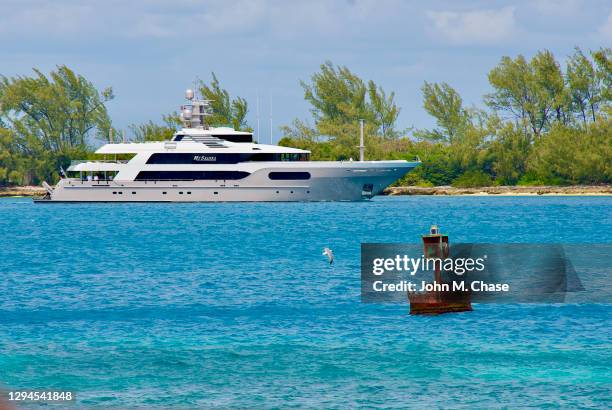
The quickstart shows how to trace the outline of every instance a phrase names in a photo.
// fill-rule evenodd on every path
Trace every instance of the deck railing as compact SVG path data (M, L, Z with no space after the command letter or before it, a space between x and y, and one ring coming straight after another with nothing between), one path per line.
M84 163L112 163L125 164L129 162L129 160L72 160L69 166L73 166Z

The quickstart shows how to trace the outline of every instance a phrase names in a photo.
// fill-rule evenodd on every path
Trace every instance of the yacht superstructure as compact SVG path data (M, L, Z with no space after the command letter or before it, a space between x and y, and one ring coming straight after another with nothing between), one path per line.
M129 160L73 161L67 173L54 188L44 183L48 193L42 202L178 202L265 201L353 201L371 198L419 164L419 161L310 161L310 151L286 147L254 143L252 134L224 127L208 127L204 121L209 109L209 101L193 99L193 91L186 94L191 103L180 108L184 126L170 141L130 143L110 143L98 148L96 154L117 158L133 156Z

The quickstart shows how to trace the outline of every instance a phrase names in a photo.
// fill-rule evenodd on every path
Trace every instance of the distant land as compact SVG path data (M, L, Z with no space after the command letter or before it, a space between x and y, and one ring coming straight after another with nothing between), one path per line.
M612 195L612 185L606 185L594 186L590 185L575 185L571 186L501 186L479 187L463 188L448 186L427 187L411 186L404 186L390 187L385 190L385 195L393 196L404 195L498 195L502 196L523 195L556 195L561 196L568 195L578 196L601 195Z
M558 61L550 50L540 50L530 60L523 55L505 56L487 73L491 91L483 95L481 105L466 106L459 92L446 82L424 82L422 87L423 107L436 121L436 127L428 129L402 129L397 125L401 109L395 100L395 92L358 76L347 67L327 61L307 79L299 82L304 91L304 100L310 106L311 118L296 118L292 123L281 127L278 145L311 151L312 161L338 161L358 158L362 119L366 160L421 160L422 164L396 183L400 186L478 188L474 191L442 189L446 193L483 193L481 186L598 186L612 183L612 47L583 51L577 47L567 61ZM59 180L62 168L69 168L71 160L94 159L97 144L124 141L144 142L169 140L184 125L176 112L169 112L156 122L152 120L130 126L130 137L115 127L106 106L115 96L111 87L99 91L89 80L61 64L47 76L37 69L32 76L0 77L0 186L41 185L43 181L54 184ZM206 124L213 127L227 126L240 131L254 132L246 120L249 107L246 98L230 95L213 72L210 82L197 81L194 86L197 94L212 102ZM415 190L389 192L441 193L440 188ZM565 188L548 188L550 193L566 192ZM518 188L507 193L532 193ZM486 192L498 194L498 188Z

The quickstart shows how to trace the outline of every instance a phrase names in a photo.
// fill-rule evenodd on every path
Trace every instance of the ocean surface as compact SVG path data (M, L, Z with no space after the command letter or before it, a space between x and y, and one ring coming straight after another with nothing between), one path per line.
M35 205L27 198L0 199L0 389L68 389L76 392L77 400L66 408L128 408L145 406L163 408L334 408L383 406L387 408L610 408L612 404L612 304L479 304L473 312L430 317L408 316L408 305L377 305L360 303L360 242L416 242L432 223L438 223L453 243L612 243L612 197L377 197L373 201L356 203L127 204L63 204ZM331 267L321 253L326 246L334 250L336 261Z

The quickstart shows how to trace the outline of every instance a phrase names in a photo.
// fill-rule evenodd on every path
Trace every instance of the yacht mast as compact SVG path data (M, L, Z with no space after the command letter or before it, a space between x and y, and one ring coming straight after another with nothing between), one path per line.
M204 117L212 115L210 104L211 100L200 99L195 98L195 93L191 88L186 91L186 98L191 103L181 106L181 118L183 121L184 128L194 128L207 129L208 127Z
M270 94L270 145L272 145L273 125L272 116L272 97Z
M259 141L261 140L260 127L260 113L259 98L259 94L257 89L256 104L256 111L257 119L257 140Z
M359 147L360 153L360 159L359 159L362 163L364 160L364 148L365 150L364 141L364 119L360 119L360 143Z

